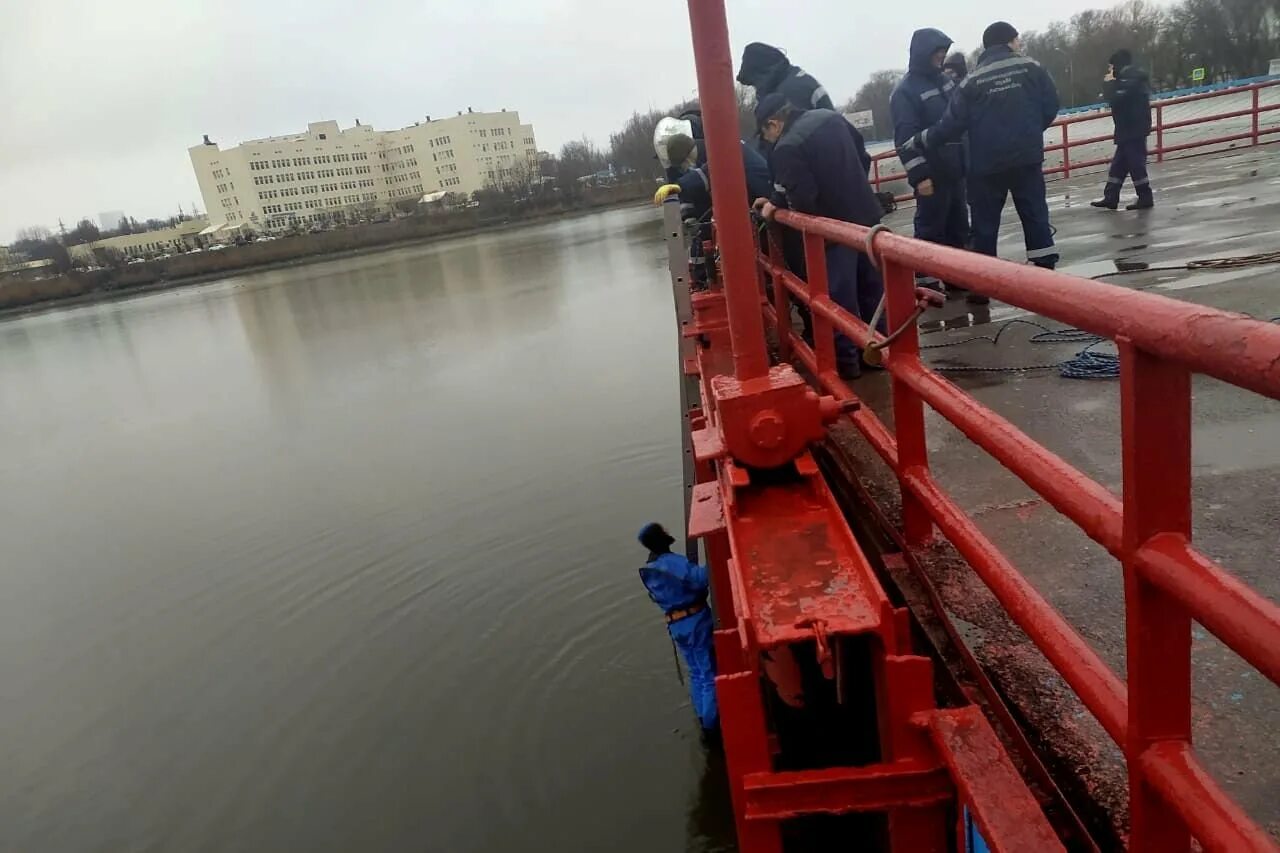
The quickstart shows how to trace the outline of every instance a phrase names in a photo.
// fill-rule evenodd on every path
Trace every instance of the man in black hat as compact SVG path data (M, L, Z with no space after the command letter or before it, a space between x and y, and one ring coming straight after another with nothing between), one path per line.
M707 569L670 550L674 540L659 523L651 522L640 529L637 539L649 552L647 564L639 570L641 579L650 597L663 611L670 637L683 655L688 673L691 701L706 740L714 740L718 733L719 717L715 686L716 668L713 644L714 622L708 605L709 581Z
M754 206L769 220L778 206L799 212L870 226L880 223L882 208L866 177L869 160L860 133L839 113L825 109L803 110L793 106L781 92L766 96L757 106L756 117L762 139L771 146L770 161L775 191L772 198L757 198ZM869 323L882 296L884 283L866 256L847 246L828 242L826 249L829 296L843 309ZM845 379L860 377L862 365L861 353L851 340L837 333L835 343L838 372Z
M909 142L922 152L934 153L968 132L969 147L968 190L974 251L996 256L1001 216L1006 200L1011 194L1023 229L1027 259L1038 266L1053 269L1059 259L1049 218L1043 174L1044 146L1043 134L1057 116L1059 97L1051 78L1036 61L1021 54L1021 43L1017 30L1006 22L995 22L983 32L984 49L973 71L960 84L941 120Z
M767 44L756 42L747 45L743 53L736 82L755 88L757 103L772 93L780 93L795 107L801 109L821 109L834 110L834 106L826 90L815 78L792 64L780 49Z
M1130 51L1122 48L1110 57L1110 69L1104 79L1104 92L1112 112L1116 150L1110 168L1102 199L1091 203L1093 207L1115 210L1118 206L1120 194L1126 177L1131 177L1137 196L1137 201L1127 206L1126 210L1139 210L1152 208L1154 203L1147 170L1147 139L1152 127L1150 100L1151 90L1147 73L1135 65Z

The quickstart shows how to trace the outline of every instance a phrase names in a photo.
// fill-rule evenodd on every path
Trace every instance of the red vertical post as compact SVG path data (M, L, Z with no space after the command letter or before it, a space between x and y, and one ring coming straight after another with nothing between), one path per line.
M1064 122L1061 126L1063 169L1063 178L1070 178L1069 140L1068 135L1068 124Z
M741 177L744 172L732 62L723 0L689 0L688 6L703 123L711 175L717 239L723 271L729 327L736 378L744 380L767 375L768 363L759 293L755 271L756 260L746 187Z
M895 376L891 381L895 429L898 451L898 475L900 483L904 532L908 544L918 546L927 543L932 536L932 521L927 511L902 483L906 474L913 469L928 469L925 433L923 400L915 391ZM890 369L893 365L919 360L918 330L913 317L915 307L914 274L911 269L890 260L883 263L887 326L890 331L906 326L903 332L888 348Z
M1190 831L1176 810L1168 805L1146 780L1138 759L1149 746L1165 740L1190 742L1191 625L1189 615L1180 604L1143 579L1133 561L1133 554L1152 536L1163 532L1191 536L1191 376L1185 368L1162 360L1120 338L1123 475L1123 566L1125 583L1128 716L1126 755L1129 771L1131 823L1130 849L1136 853L1187 853L1190 849Z
M829 292L824 238L810 233L803 233L808 294L812 305L820 300L828 300ZM836 370L836 359L834 343L834 330L829 320L811 309L811 327L813 331L813 346L818 373Z
M716 677L717 698L721 713L721 729L731 794L734 804L739 853L782 853L780 828L777 822L745 819L744 778L746 774L771 771L772 767L761 689L759 672L749 671Z
M773 289L773 304L777 321L778 353L780 361L787 362L792 361L791 326L791 305L790 292L779 278L775 277L772 283ZM780 230L783 226L772 224L767 229L767 241L769 257L785 268ZM762 280L764 272L757 264Z
M873 157L872 160L872 167L873 171L872 182L874 189L878 193L881 189L880 166L879 168L880 159Z
M1260 105L1260 88L1255 85L1252 90L1252 135L1251 144L1256 147L1259 143Z
M1158 103L1155 107L1156 115L1155 132L1156 130L1156 158L1157 162L1162 162L1164 158L1164 146L1163 105Z

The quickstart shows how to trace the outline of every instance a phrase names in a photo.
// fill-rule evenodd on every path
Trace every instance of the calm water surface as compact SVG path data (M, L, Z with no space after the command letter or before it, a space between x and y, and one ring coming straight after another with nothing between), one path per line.
M659 224L650 210L631 210L236 278L132 299L14 318L0 323L0 767L0 851L663 851L728 849L731 819L717 767L706 767L664 629L635 577L643 557L632 537L649 517L680 523L680 469L675 337Z

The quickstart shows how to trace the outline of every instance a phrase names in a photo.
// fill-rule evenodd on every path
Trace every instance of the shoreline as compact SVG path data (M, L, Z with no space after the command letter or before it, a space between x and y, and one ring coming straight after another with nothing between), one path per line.
M649 205L644 199L625 198L565 211L548 211L521 218L474 224L427 233L411 234L344 248L324 249L256 262L229 265L214 269L150 281L112 286L103 284L92 285L82 292L63 296L55 295L0 307L0 322L42 313L96 303L102 303L225 279L236 275L299 267L322 262L360 256L390 250L491 233L500 233L562 219L567 219L615 210ZM264 246L288 240L309 239L320 235L307 235L303 237L280 238ZM232 248L225 251L245 250L256 244ZM69 278L65 275L51 281L61 281ZM346 229L358 234L360 229Z

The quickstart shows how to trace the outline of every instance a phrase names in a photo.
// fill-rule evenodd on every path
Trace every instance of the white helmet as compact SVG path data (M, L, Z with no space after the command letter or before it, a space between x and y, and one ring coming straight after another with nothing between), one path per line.
M693 126L690 120L671 117L663 117L656 125L653 138L655 152L660 162L664 168L670 168L672 164L668 152L668 143L672 137L681 135L693 140ZM695 146L684 162L696 162L697 150Z

